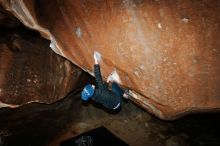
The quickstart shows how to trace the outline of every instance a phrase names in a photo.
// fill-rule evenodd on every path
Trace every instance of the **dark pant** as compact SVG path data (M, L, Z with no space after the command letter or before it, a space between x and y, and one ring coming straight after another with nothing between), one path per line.
M121 89L117 83L113 82L112 85L112 92L114 92L117 96L122 97L124 93L124 90L122 88Z

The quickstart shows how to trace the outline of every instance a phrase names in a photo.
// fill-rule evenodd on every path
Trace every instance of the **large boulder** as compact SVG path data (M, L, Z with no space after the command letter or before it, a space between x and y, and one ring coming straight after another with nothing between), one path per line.
M150 112L163 119L173 119L188 113L204 111L215 111L220 109L220 21L220 1L210 1L206 0L198 1L193 1L189 0L181 1L165 0L167 1L153 0L113 0L109 1L95 0L18 0L0 0L3 7L14 14L18 18L28 27L39 31L43 37L51 40L51 48L57 53L68 59L78 66L92 74L93 70L93 52L96 51L102 55L101 67L105 80L111 72L115 70L120 77L122 86L129 88L133 91L133 95L132 100Z

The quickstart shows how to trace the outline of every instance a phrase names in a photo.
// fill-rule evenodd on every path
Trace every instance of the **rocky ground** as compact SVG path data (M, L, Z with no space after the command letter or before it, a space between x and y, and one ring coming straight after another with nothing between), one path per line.
M216 146L220 144L219 134L220 127L218 123L220 122L220 114L208 115L193 115L174 121L163 121L149 114L136 106L131 102L124 103L120 113L108 113L97 105L90 103L88 104L82 103L79 97L79 91L76 91L65 98L53 104L48 105L46 104L33 103L14 109L4 108L0 110L0 145L5 146L12 146L16 145L29 146L29 145L34 146L44 145L51 146L58 146L61 141L72 137L94 128L101 126L104 126L117 136L132 146L189 146L189 145L196 146Z

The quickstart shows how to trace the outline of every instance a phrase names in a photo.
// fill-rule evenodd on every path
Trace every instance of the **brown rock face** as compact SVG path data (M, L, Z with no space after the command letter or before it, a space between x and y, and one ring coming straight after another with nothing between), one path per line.
M132 100L150 112L164 119L171 119L176 118L190 112L209 111L220 110L220 14L220 1L210 1L206 0L198 1L178 1L168 0L164 1L154 0L113 0L109 1L91 0L66 0L62 1L56 0L0 0L5 9L10 11L16 16L27 26L40 32L45 37L51 40L51 48L57 53L67 58L75 64L87 71L92 73L93 61L93 52L98 51L102 56L102 60L101 65L103 74L105 78L114 70L119 74L121 80L121 84L135 91L133 95Z
M21 31L16 31L11 29L1 28L0 31L3 35L0 36L0 107L16 107L23 104L30 102L38 102L51 103L56 101L66 96L69 92L82 86L83 81L86 77L84 72L79 68L75 66L70 62L62 57L55 54L49 47L49 42L43 39L40 39L39 35L37 36L32 32L22 28L16 28Z

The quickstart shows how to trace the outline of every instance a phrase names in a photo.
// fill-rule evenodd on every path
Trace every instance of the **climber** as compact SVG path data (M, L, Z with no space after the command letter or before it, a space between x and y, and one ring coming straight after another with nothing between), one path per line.
M100 104L106 108L110 110L118 110L121 105L121 97L128 99L129 93L128 95L128 90L125 90L121 89L114 79L115 78L109 78L107 79L107 83L103 83L100 68L98 61L100 60L101 56L99 53L95 52L94 55L95 64L94 67L94 72L95 76L96 86L91 84L86 85L83 90L81 94L81 96L82 100L87 101L90 99L91 99ZM108 89L108 84L111 80L112 83L111 90Z

